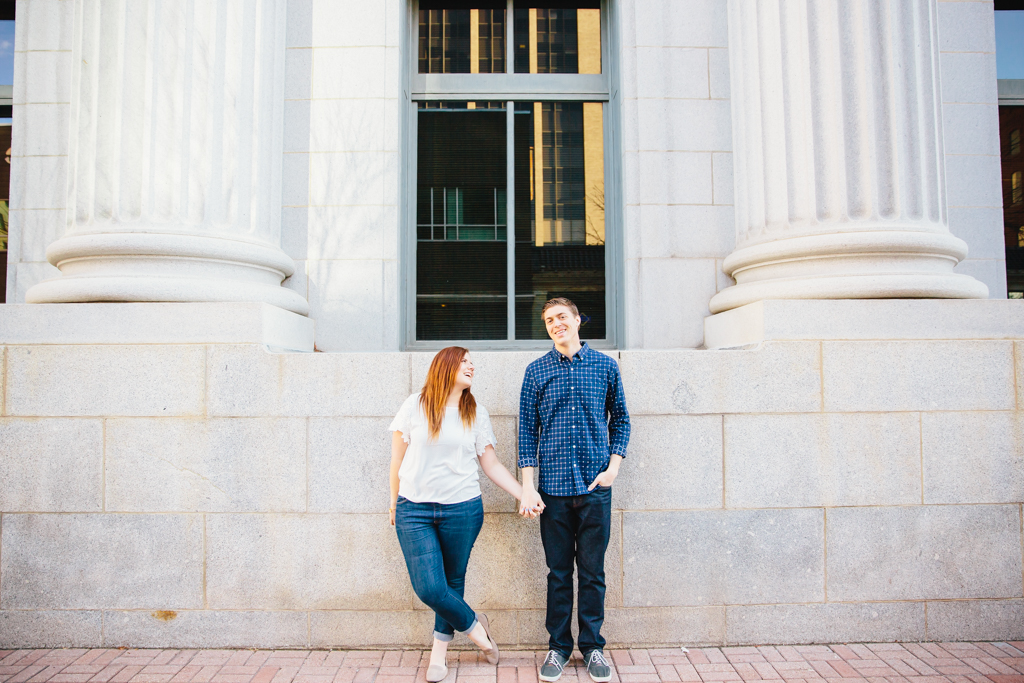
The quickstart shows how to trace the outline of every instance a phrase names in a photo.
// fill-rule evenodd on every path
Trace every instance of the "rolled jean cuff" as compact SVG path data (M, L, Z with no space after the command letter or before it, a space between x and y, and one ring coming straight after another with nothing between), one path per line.
M439 641L444 642L451 642L455 636L452 634L447 634L439 632L435 630L434 633L434 638Z

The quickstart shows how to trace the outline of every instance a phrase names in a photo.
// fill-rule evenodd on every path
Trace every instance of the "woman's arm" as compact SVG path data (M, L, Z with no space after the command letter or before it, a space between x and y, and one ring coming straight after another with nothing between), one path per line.
M390 525L395 526L395 516L399 486L399 470L403 461L408 445L404 440L401 432L395 431L392 435L390 474Z
M489 445L485 448L484 454L479 457L481 467L488 478L492 480L495 484L518 500L522 498L523 488L516 479L498 459L494 450L493 446Z

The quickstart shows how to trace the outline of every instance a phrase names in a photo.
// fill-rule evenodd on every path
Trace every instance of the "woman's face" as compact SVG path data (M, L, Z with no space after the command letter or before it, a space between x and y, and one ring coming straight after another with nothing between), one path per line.
M473 363L468 352L463 358L456 374L455 385L456 389L461 391L471 387L473 377L475 370Z

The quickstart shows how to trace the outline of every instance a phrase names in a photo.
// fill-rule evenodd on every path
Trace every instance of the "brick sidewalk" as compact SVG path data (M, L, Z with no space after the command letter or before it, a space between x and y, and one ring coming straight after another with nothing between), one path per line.
M855 683L1024 683L1024 642L948 643L742 647L691 649L687 655L680 648L609 651L615 668L613 683L723 683L731 681L753 681ZM423 683L428 653L419 651L109 650L0 650L0 683ZM537 669L545 653L522 651L504 652L497 668L481 660L475 652L449 652L449 675L445 683L537 683ZM590 680L578 658L573 659L559 683L586 683Z

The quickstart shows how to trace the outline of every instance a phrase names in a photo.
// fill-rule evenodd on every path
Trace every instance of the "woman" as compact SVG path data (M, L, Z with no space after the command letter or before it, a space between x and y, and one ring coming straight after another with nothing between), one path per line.
M431 364L423 389L406 400L391 425L392 451L390 474L391 502L391 525L395 525L414 590L421 600L436 612L433 643L426 681L439 682L447 676L446 650L456 630L465 632L493 665L498 662L499 651L490 633L486 615L476 613L463 599L466 570L471 550L482 525L484 515L476 463L494 483L518 499L522 498L522 486L497 459L494 449L496 442L487 411L476 403L470 389L475 369L466 348L449 347L438 352Z

